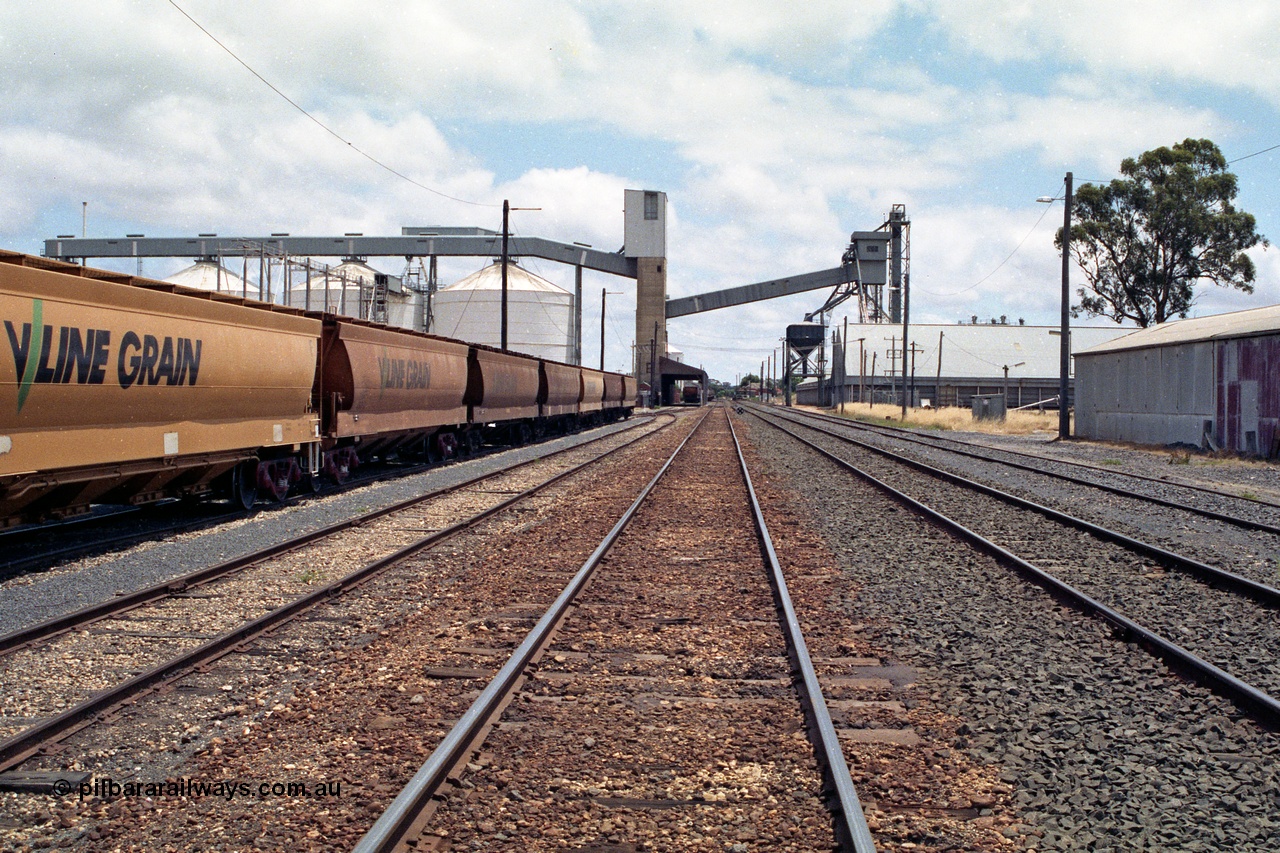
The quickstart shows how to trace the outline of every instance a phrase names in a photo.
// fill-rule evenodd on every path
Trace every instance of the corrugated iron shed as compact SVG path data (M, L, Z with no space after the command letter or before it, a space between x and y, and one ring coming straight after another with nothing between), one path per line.
M1271 457L1280 456L1280 305L1174 322L1142 330L1076 353L1078 398L1075 433L1082 437L1153 444L1185 443Z

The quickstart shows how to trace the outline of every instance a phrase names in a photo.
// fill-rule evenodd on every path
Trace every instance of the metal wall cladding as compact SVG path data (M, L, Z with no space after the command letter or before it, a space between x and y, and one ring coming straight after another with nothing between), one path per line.
M1076 356L1076 433L1079 437L1153 444L1185 443L1202 444L1205 423L1215 419L1213 374L1214 348L1213 342L1203 341L1184 344Z
M1218 388L1217 413L1219 428L1218 440L1226 449L1272 457L1280 452L1280 335L1263 336L1222 340L1218 342Z
M477 347L472 349L477 370L467 394L473 406L473 421L484 423L537 417L539 413L537 401L539 389L539 361L533 358Z
M605 408L616 408L623 406L624 390L623 376L615 373L605 373L604 376L605 387L604 392Z
M319 320L242 304L238 299L194 291L175 292L172 285L145 286L129 277L5 253L0 259L0 315L5 338L0 355L0 474L64 468L314 441L318 422L310 407L320 329Z
M469 346L464 343L339 320L325 329L324 387L327 434L335 438L404 431L467 423L467 412L464 398L467 391Z
M581 393L580 367L543 361L541 365L545 381L544 392L541 396L543 403L542 412L543 416L556 416L576 413Z
M586 412L602 411L605 391L605 374L599 371L583 368L581 372L582 376L582 395L580 407L580 411Z

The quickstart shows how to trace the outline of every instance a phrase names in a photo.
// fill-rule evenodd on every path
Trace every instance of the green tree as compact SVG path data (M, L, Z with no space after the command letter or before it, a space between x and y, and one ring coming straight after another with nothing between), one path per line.
M1143 327L1186 315L1194 301L1193 287L1202 280L1252 293L1256 267L1245 251L1259 244L1270 245L1256 230L1255 217L1234 207L1238 183L1217 146L1208 139L1187 139L1170 147L1160 147L1121 162L1122 176L1106 185L1084 184L1076 191L1071 230L1071 254L1084 272L1089 286L1079 288L1080 304L1072 310L1119 320L1131 320ZM1062 232L1059 228L1054 245L1062 248Z

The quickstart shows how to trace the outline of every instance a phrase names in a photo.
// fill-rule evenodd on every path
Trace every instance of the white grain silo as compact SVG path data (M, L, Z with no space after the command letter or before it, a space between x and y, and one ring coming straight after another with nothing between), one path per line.
M247 282L240 276L233 273L212 259L200 259L190 266L164 279L166 282L196 289L221 293L253 299L259 299L259 289L256 283Z
M321 267L314 267L309 280L303 274L289 284L289 306L338 314L410 329L419 329L421 324L421 295L404 288L399 278L376 270L362 261L348 259L326 271Z
M508 264L508 349L560 362L569 362L574 296L568 291L520 267L513 261ZM501 344L501 264L500 260L437 292L434 301L434 334L497 347Z

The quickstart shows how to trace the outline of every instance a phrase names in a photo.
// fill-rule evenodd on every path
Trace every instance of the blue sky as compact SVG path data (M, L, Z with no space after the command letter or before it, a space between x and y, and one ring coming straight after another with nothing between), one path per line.
M477 204L453 202L382 172L296 111L215 45L166 0L11 1L0 7L0 247L39 254L47 237L81 231L81 201L89 201L89 236L198 233L395 234L402 225L499 225L501 199L543 210L517 214L516 231L611 249L621 246L623 188L663 189L670 199L669 289L678 296L835 266L850 232L880 226L893 203L905 204L912 223L912 317L919 322L955 322L975 314L1056 323L1059 261L1051 241L1062 211L1035 204L1037 196L1058 194L1068 169L1081 181L1115 176L1121 158L1189 137L1211 137L1231 160L1280 144L1280 5L1260 0L1054 3L989 0L882 0L788 4L744 0L503 3L266 1L243 7L207 0L177 2L273 84L348 140L418 182ZM672 343L721 379L756 370L785 327L826 298L815 293L672 321ZM633 282L588 273L584 309L586 362L598 360L599 290L623 291L608 302L606 366L627 367L633 329ZM1236 163L1241 207L1255 214L1262 234L1280 239L1279 149ZM1280 303L1280 249L1258 250L1258 289L1252 296L1203 287L1197 314ZM572 271L544 262L535 271L566 284ZM444 264L445 278L461 278L480 262ZM161 276L172 270L150 261L144 272Z

